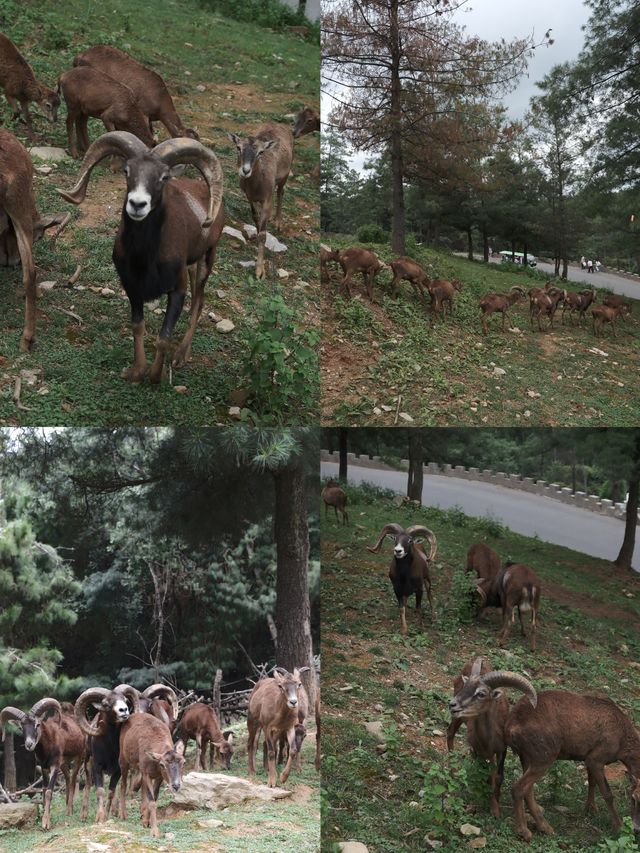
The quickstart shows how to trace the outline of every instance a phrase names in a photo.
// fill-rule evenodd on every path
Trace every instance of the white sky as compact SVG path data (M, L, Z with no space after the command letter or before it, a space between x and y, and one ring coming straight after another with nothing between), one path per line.
M551 28L551 37L556 40L551 47L539 47L529 62L528 71L516 89L503 98L512 119L522 118L529 107L529 99L539 92L535 84L545 76L554 65L575 59L583 46L585 34L581 28L587 24L590 11L582 0L479 0L470 0L469 4L458 10L454 19L466 27L468 33L493 42L503 38L508 41L515 37L521 38L533 33L536 41L541 41L546 31ZM351 160L352 167L360 170L364 161L371 156L356 151ZM323 94L322 105L323 112L328 112L332 100Z

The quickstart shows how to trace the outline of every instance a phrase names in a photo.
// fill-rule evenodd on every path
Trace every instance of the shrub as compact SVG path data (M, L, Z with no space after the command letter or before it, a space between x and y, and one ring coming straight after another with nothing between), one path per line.
M380 244L387 243L389 239L389 234L381 227L375 224L366 224L359 227L356 235L359 242L364 243L373 243Z
M283 31L291 26L304 27L308 28L304 38L315 43L319 42L319 24L310 22L301 11L292 9L277 0L244 0L240 3L235 0L200 0L202 6L206 9L236 20L248 22L279 31Z

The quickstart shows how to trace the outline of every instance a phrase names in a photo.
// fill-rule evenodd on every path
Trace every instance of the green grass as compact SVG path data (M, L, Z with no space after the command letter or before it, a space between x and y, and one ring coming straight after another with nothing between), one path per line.
M79 165L70 161L59 165L47 176L36 174L35 183L39 212L71 211L74 218L53 247L46 237L34 247L39 281L57 281L56 288L44 292L38 303L37 344L32 354L20 354L18 347L23 321L23 296L15 291L21 283L20 269L3 269L4 319L0 327L0 425L77 425L181 423L200 426L230 422L229 407L241 401L248 421L310 423L317 418L318 379L316 365L301 365L301 392L282 410L253 412L251 399L244 403L243 394L248 389L247 358L259 320L258 307L265 296L282 294L296 314L298 331L319 327L317 252L319 199L317 185L310 174L318 160L317 140L307 137L296 143L292 175L285 191L282 239L289 251L274 258L266 280L258 282L237 263L255 258L255 244L241 245L224 235L205 293L205 307L194 337L192 362L164 378L160 387L127 384L119 375L133 360L128 301L121 290L111 257L125 186L123 177L98 168L90 183L86 200L78 209L62 200L54 189L74 184ZM226 223L236 227L251 220L248 204L238 185L235 150L227 138L227 131L249 132L265 120L286 121L306 103L317 103L319 87L319 47L289 32L280 33L208 12L195 0L160 0L153 4L115 0L107 8L92 0L71 0L63 5L33 0L25 4L0 0L0 29L13 39L42 79L52 86L61 72L71 67L74 55L94 43L106 42L125 48L163 75L185 124L197 128L202 141L215 149L224 170ZM66 146L64 105L56 125L48 124L36 106L31 107L38 143ZM164 300L158 305L145 306L147 358L151 358L162 319ZM0 120L26 143L23 125L12 122L4 98L0 107ZM221 334L208 316L211 312L236 324L231 334ZM187 313L176 323L175 345L187 329ZM21 408L12 401L17 378L22 376ZM103 130L102 123L90 120L90 138L96 138ZM64 286L78 265L82 268L76 287ZM116 295L104 296L91 289L109 287ZM280 266L291 274L282 282L275 273Z
M348 487L351 527L325 522L322 530L323 672L323 783L324 789L323 850L333 853L335 842L348 839L363 841L371 853L402 853L428 849L425 838L442 842L443 853L467 848L459 827L468 822L480 828L489 850L509 853L599 850L598 844L614 837L602 801L597 816L584 817L586 772L573 762L558 762L536 787L536 795L556 833L554 837L535 836L528 846L514 835L510 787L522 772L514 755L507 758L500 820L489 816L486 782L487 764L468 755L463 728L458 734L454 753L447 755L445 738L452 681L467 660L480 653L489 656L494 667L526 672L538 689L556 687L607 694L640 723L640 578L617 571L610 563L508 531L489 519L471 519L458 510L394 506L388 496L377 495L374 489ZM536 654L514 626L503 650L496 647L501 615L492 609L479 623L469 610L463 569L467 550L474 541L486 541L503 557L528 563L542 579L542 597ZM408 612L409 636L401 637L396 603L387 575L391 547L388 542L377 557L364 549L374 543L382 526L389 521L426 524L438 536L438 557L431 572L436 619L431 623L427 603L424 630L420 632L413 611ZM387 749L382 755L362 724L368 720L383 720ZM616 804L622 816L629 814L628 784L618 778L612 785ZM341 548L347 556L335 557Z
M45 833L40 829L0 831L0 853L31 853L36 850L52 853L76 853L87 849L87 843L109 844L120 853L145 853L162 850L243 853L248 850L246 838L251 838L251 850L257 853L315 853L319 848L320 824L320 795L318 774L314 767L315 743L311 737L303 743L303 762L301 772L293 770L285 787L293 792L291 798L270 802L251 800L218 811L174 809L173 813L164 814L171 799L163 785L158 806L158 822L161 838L153 839L141 823L138 808L139 794L128 798L128 818L126 822L113 817L106 824L97 825L92 823L95 812L95 792L91 793L89 804L89 821L84 823L79 820L82 790L75 802L75 816L66 818L62 791L55 792L52 803L52 831ZM230 773L215 767L216 773L246 777L246 750L237 749ZM199 826L199 822L212 819L222 820L223 826L215 829ZM191 768L195 748L192 740L187 756L187 769ZM266 774L262 771L260 759L257 780L266 784Z
M517 270L506 270L421 248L416 258L431 278L460 278L464 288L455 298L455 315L434 327L429 310L425 309L408 282L401 282L398 301L390 299L391 271L381 271L376 278L375 303L372 307L364 295L360 273L355 276L357 300L348 304L336 295L341 275L334 267L333 282L325 286L324 323L325 350L322 360L322 418L325 425L393 425L395 418L397 396L402 395L400 411L409 414L417 425L590 425L635 426L640 399L637 372L640 337L637 305L628 323L617 323L617 340L607 328L603 338L595 339L589 313L586 327L561 325L561 312L556 316L555 329L547 332L548 321L542 320L544 332L530 330L528 298L510 309L511 326L521 331L501 331L501 317L495 314L489 318L489 335L482 335L478 302L485 293L507 291L516 283L527 289L545 279L544 274ZM388 247L375 245L371 247L386 263L395 257ZM331 241L332 246L353 245L353 238L339 237ZM374 407L391 406L390 412L374 413ZM569 289L580 290L582 286L570 283ZM607 356L590 351L594 348L606 352ZM495 375L496 366L507 373Z

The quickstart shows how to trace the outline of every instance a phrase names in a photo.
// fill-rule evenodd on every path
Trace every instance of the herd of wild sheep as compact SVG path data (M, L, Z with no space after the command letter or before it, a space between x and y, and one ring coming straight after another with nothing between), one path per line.
M595 790L597 786L605 802L615 831L622 826L604 770L604 766L619 760L626 768L631 780L631 813L635 831L640 833L640 733L627 713L609 699L557 689L538 691L529 679L518 673L494 669L487 656L477 656L468 661L453 682L453 698L449 704L452 719L447 731L448 751L453 750L455 733L466 722L468 744L474 754L491 762L490 809L493 816L500 816L500 794L507 751L509 747L521 760L523 775L513 785L512 794L516 832L527 842L532 838L525 812L525 802L538 830L543 833L554 833L535 798L534 786L558 759L584 762L588 774L587 812L595 811ZM503 566L499 555L484 543L474 543L468 551L466 571L473 577L480 597L478 616L489 606L502 609L502 626L497 643L504 646L517 612L523 636L527 636L521 614L528 611L531 616L531 651L535 652L541 582L533 570L525 564L506 562ZM405 613L408 599L415 594L417 617L422 626L421 596L426 592L433 615L430 570L437 552L437 541L432 531L420 524L404 528L395 522L384 525L375 544L367 550L378 553L386 536L394 543L388 574L400 609L400 628L402 635L408 632ZM343 524L348 524L347 495L336 481L329 481L321 492L326 514L330 506L343 515ZM513 687L525 695L513 707L500 688Z
M223 173L215 153L199 141L196 131L184 126L162 77L121 50L107 45L95 45L75 57L72 69L60 75L56 91L37 80L29 64L7 37L0 33L0 90L5 94L15 118L22 116L31 137L30 102L38 104L51 122L56 121L61 95L67 108L66 126L71 156L84 156L75 187L59 191L63 198L77 206L83 202L93 167L107 158L118 157L124 161L127 191L113 253L114 265L130 303L134 350L133 365L122 372L126 380L137 382L147 377L153 384L160 381L172 331L182 311L188 286L192 297L189 327L173 357L173 367L182 367L190 357L192 338L203 307L204 288L212 268L224 222ZM0 128L0 265L22 265L26 295L25 322L19 348L28 352L35 342L36 280L32 246L48 227L64 227L71 215L40 216L36 207L31 159L25 148L11 132ZM319 114L308 106L301 111L293 128L271 122L261 125L250 138L228 134L237 149L240 186L248 200L257 232L256 278L264 277L264 247L274 199L277 195L276 227L280 227L283 193L292 165L294 138L319 129ZM147 361L144 348L144 304L167 294L167 308L151 365ZM107 131L90 144L87 128L88 117L101 118ZM155 145L153 121L162 122L170 138ZM204 182L179 176L189 163L203 175Z
M38 700L27 712L9 705L0 711L0 728L4 740L4 727L11 722L20 728L26 750L34 752L45 781L42 829L51 830L51 802L59 772L65 777L66 815L72 816L78 775L84 768L85 779L81 818L87 820L92 784L97 792L96 823L104 822L112 814L127 818L126 797L140 790L142 822L155 838L160 836L157 821L157 798L163 782L175 792L181 788L186 748L190 739L196 742L195 770L206 770L208 746L210 770L217 755L226 770L230 770L234 747L232 732L221 732L217 714L211 705L196 701L179 713L179 701L173 689L163 684L154 684L142 692L126 683L113 688L91 687L79 696L74 705L48 697ZM255 777L255 760L260 734L264 735L265 768L268 772L268 787L276 787L277 763L287 760L280 777L281 786L287 782L294 757L299 768L309 709L308 696L300 677L309 667L295 668L292 673L278 666L272 676L258 681L250 694L247 713L249 777ZM316 738L315 768L320 769L320 698L318 689L315 702ZM104 775L110 778L105 800ZM120 787L119 803L115 795L119 781Z
M502 330L504 331L509 309L528 296L530 321L532 330L537 320L538 330L542 331L541 319L546 318L553 329L556 312L562 307L561 323L565 324L565 315L568 311L572 326L574 314L578 314L578 321L581 325L585 321L587 309L591 308L594 336L602 336L604 326L610 323L614 338L616 334L615 322L619 317L624 323L631 312L631 303L614 294L606 293L600 306L596 304L597 296L595 288L585 289L578 293L568 290L548 281L543 287L532 287L527 291L521 286L513 286L508 293L486 293L479 302L481 327L484 334L488 334L487 320L492 313L502 314ZM424 269L409 257L397 257L388 265L380 260L375 253L362 247L352 247L342 250L335 250L323 245L320 250L321 275L324 280L331 280L329 262L337 262L343 270L343 278L339 287L351 298L350 284L354 273L361 273L368 298L373 302L374 277L383 269L392 271L391 294L395 299L398 283L402 280L408 280L426 308L426 290L429 294L431 311L434 322L439 315L444 322L448 306L449 314L453 313L455 294L463 288L459 280L430 279Z

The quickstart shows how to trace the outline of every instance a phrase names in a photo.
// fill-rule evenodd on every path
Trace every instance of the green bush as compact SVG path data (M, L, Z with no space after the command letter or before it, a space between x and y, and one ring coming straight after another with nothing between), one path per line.
M380 244L387 243L389 239L389 234L381 227L375 224L366 224L359 227L356 235L359 242L364 243L373 243Z
M292 26L308 28L304 38L314 43L319 43L319 23L311 23L301 11L292 9L277 0L244 0L240 2L236 0L200 0L202 7L230 18L255 24L278 31L282 31Z

